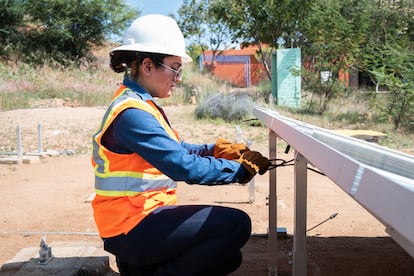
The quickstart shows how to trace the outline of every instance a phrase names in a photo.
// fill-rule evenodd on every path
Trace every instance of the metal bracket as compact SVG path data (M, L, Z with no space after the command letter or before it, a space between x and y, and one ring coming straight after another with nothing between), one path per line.
M46 265L44 264L46 264L53 258L51 246L50 248L46 243L45 238L42 238L42 239L40 243L39 258L38 264Z

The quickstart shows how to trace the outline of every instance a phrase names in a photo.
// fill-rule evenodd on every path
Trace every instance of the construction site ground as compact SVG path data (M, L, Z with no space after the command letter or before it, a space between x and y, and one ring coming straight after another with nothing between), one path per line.
M105 109L100 107L76 107L56 106L52 107L8 111L0 113L1 136L0 141L0 152L9 150L16 142L16 126L21 127L23 148L26 153L38 150L38 123L42 125L42 138L45 153L40 158L30 157L24 162L3 162L0 166L0 189L2 196L0 203L0 264L5 264L24 248L38 247L42 238L49 244L90 244L97 248L96 255L108 256L112 275L118 273L113 256L104 252L94 222L90 201L94 191L94 178L89 156L91 136L98 126ZM308 202L307 225L310 230L307 234L307 261L308 275L346 276L353 275L414 275L414 259L389 236L380 222L325 176L309 171L308 176ZM269 214L267 200L269 192L268 173L255 177L254 201L250 202L249 187L241 185L209 186L178 184L178 204L214 204L244 209L250 216L253 223L253 235L243 249L244 263L232 276L268 275L268 246L267 239ZM293 166L277 167L278 226L287 229L287 236L278 241L277 275L292 275L292 265L294 187ZM233 140L235 131L228 127L216 126L212 123L189 120L193 106L165 107L173 125L185 140L196 143L213 142L220 135ZM267 155L268 151L267 139L268 131L259 127L255 132L246 134L256 142L251 147ZM282 144L278 149L280 158L292 159L292 152L285 154ZM327 219L337 213L334 219Z

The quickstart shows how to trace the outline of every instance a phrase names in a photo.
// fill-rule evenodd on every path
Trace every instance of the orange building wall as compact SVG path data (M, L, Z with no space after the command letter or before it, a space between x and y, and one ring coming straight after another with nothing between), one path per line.
M244 87L245 85L244 66L246 65L242 64L219 64L215 65L212 71L213 75L220 79L231 83L237 86Z
M246 87L245 68L246 65L243 63L216 63L214 66L212 71L213 75L220 79L231 83L239 87ZM227 56L250 56L250 85L255 85L259 84L261 80L267 79L267 75L264 67L261 62L256 59L255 56L258 48L254 46L250 46L239 50L228 50L223 52L222 55ZM345 70L341 70L338 77L340 81L344 83L348 88L349 82L349 73ZM213 51L206 51L205 54L207 55L211 55ZM307 63L305 61L305 68Z
M263 79L268 79L268 77L264 67L263 64L255 59L255 62L251 62L251 74L252 72L251 79L252 85L256 85L260 83L260 81L265 80Z
M246 87L246 82L247 82L245 74L245 66L248 66L244 63L221 63L219 62L214 65L212 72L217 78L227 81L239 87ZM255 57L255 54L257 50L257 47L249 47L239 50L230 50L224 51L222 55L227 56L249 56L250 62L250 71L248 76L250 79L250 85L257 85L259 82L267 77L264 67ZM207 55L212 54L211 50L204 53Z

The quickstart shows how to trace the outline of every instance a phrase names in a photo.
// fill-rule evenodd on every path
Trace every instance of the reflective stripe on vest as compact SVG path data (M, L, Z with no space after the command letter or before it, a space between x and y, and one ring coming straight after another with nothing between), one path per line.
M96 194L104 196L125 196L144 195L148 192L158 190L167 192L176 189L176 183L150 164L136 153L126 154L119 154L109 150L101 144L101 140L105 132L117 116L124 110L128 108L137 108L145 111L153 115L163 127L172 139L178 141L178 137L158 109L153 103L145 102L135 93L123 85L116 93L112 102L103 118L102 124L98 132L93 136L93 164L95 168L95 186Z

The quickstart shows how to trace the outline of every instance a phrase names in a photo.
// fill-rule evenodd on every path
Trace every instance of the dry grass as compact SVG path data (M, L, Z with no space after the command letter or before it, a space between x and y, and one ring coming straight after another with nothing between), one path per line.
M117 86L122 81L122 74L115 74L109 67L108 50L114 46L109 44L107 47L95 50L96 61L92 63L85 62L79 67L74 65L63 67L56 64L35 68L26 64L16 63L0 63L0 111L27 108L64 105L65 106L106 106ZM341 98L331 103L330 108L324 115L317 115L272 105L273 104L256 103L275 110L284 115L328 129L339 129L343 128L356 129L372 129L386 133L388 138L381 143L386 146L411 153L414 146L414 134L403 131L394 131L391 123L378 123L375 119L375 110L371 110L369 98L365 94L355 93L345 98ZM201 74L192 64L184 64L184 82L177 88L173 97L159 101L165 106L190 105L190 96L196 94L198 104L214 93L229 93L236 90L226 83L220 82L205 74ZM253 87L243 90L256 98L257 88ZM215 125L227 124L221 120L214 120ZM196 123L212 123L207 120L201 120ZM180 120L186 120L190 117L186 115ZM195 116L191 115L191 121Z

